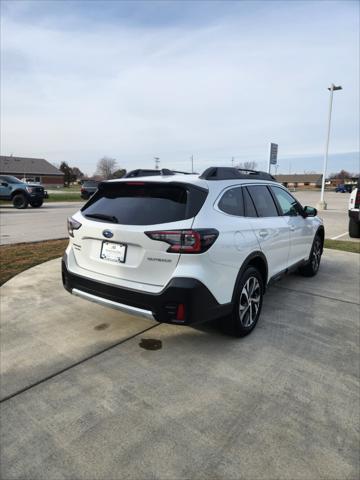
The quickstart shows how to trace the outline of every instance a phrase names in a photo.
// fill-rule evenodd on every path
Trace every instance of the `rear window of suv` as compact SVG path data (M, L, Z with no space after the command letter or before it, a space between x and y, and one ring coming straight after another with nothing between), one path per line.
M94 181L84 181L82 185L84 187L97 187L99 183L100 182Z
M137 182L113 182L100 184L98 190L82 209L82 214L91 220L117 223L127 225L152 225L179 221L194 217L200 210L207 196L207 190L192 185L148 182Z

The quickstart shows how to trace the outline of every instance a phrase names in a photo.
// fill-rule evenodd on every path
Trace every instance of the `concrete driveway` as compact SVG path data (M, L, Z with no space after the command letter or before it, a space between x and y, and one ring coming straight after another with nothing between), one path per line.
M337 193L333 191L329 192L325 191L325 199L327 203L327 210L319 211L319 216L323 218L325 227L326 237L327 238L342 240L349 240L359 242L360 239L352 238L349 236L348 229L349 220L348 213L348 207L350 195L349 193ZM294 194L303 205L316 206L319 201L320 192L316 190L317 191L304 191L294 192Z
M0 288L1 295L2 453L1 472L4 479L217 479L355 479L359 478L359 266L359 255L326 250L318 277L309 280L292 274L267 291L260 323L251 335L241 340L222 335L215 324L206 324L197 329L164 325L120 314L72 297L62 289L60 282L60 262L55 260L26 271ZM162 349L154 351L143 350L139 345L141 338L162 340Z

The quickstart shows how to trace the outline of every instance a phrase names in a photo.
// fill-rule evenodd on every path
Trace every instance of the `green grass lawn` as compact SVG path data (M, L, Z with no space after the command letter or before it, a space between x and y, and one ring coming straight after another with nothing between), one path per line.
M338 250L355 253L360 253L360 242L350 241L325 239L324 247L326 248Z
M61 240L52 240L39 242L23 243L12 245L0 245L0 284L1 285L19 273L29 268L52 259L62 256L68 244L68 239L63 239Z
M84 201L80 196L80 192L76 192L66 191L67 192L55 193L49 193L49 198L45 199L44 198L44 202L50 202L71 201Z

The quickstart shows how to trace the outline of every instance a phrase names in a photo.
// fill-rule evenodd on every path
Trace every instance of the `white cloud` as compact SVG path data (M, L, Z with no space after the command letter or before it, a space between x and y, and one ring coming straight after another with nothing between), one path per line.
M203 26L183 25L156 28L98 23L88 29L71 27L66 29L44 22L36 23L4 15L2 30L2 108L1 147L4 154L43 156L52 161L66 160L92 173L98 158L104 154L115 156L126 169L136 165L150 166L154 155L160 156L166 165L180 167L182 161L192 153L210 163L225 161L233 155L244 159L248 157L260 159L267 155L268 141L278 141L282 155L319 153L323 150L328 102L327 87L331 81L342 83L344 90L335 94L332 152L358 151L358 63L356 29L351 10L337 5L331 14L315 10L312 18L298 10L291 16L286 11L262 13L259 19L255 16L220 19Z

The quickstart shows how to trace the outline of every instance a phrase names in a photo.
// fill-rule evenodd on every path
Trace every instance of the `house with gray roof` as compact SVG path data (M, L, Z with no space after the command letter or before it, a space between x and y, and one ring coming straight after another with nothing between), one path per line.
M62 187L64 186L64 173L55 167L45 159L8 156L0 156L0 175L12 175L21 180L26 179L26 181L39 182L47 188Z

